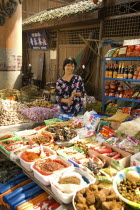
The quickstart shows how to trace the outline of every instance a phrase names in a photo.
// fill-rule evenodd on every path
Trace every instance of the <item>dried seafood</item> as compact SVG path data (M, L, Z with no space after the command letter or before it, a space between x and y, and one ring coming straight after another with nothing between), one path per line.
M47 131L54 134L54 141L59 141L63 142L64 141L68 141L72 139L77 136L77 134L75 130L69 127L65 126L66 127L56 126L49 126L45 128L44 132Z

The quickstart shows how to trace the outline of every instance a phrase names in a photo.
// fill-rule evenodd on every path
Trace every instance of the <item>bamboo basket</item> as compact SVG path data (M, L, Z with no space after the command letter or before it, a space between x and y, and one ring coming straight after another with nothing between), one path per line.
M21 98L25 99L23 98L28 99L29 99L33 97L33 96L37 96L39 92L38 91L38 87L34 85L27 85L29 86L25 86L20 89L21 97Z
M20 91L16 89L4 89L0 90L0 98L2 99L17 100L20 96Z

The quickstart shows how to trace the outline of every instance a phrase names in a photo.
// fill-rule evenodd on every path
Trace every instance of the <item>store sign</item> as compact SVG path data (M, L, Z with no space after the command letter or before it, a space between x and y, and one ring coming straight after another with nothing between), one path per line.
M29 44L31 49L38 50L36 49L41 49L43 50L48 49L48 45L46 37L45 31L38 31L40 32L36 32L28 33L28 38Z

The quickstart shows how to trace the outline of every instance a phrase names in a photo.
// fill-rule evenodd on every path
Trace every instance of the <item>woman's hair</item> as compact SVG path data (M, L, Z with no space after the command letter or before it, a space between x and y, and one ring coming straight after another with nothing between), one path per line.
M71 57L69 57L65 59L63 63L63 70L64 68L67 64L74 64L76 68L76 66L77 64L75 59Z

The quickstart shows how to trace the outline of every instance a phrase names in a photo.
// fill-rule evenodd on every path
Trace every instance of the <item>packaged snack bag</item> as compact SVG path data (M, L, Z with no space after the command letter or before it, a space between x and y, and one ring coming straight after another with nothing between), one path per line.
M127 50L127 46L123 46L119 48L118 58L119 57L125 57L126 55Z
M109 127L105 125L105 127L104 125L102 129L97 135L96 140L99 142L104 142L105 141L114 135L115 131L110 128Z
M112 57L117 57L119 52L119 49L117 49L114 53Z
M132 54L130 55L132 56L136 57L134 56L140 56L140 44L137 45L136 44Z
M131 107L123 107L122 109L122 113L130 114L131 110Z
M106 53L105 57L112 57L115 52L118 48L113 48L115 49L111 49Z
M132 54L135 47L135 45L128 45L127 49L126 56L131 56L131 54Z
M133 109L131 112L132 119L133 118L140 117L140 109Z

